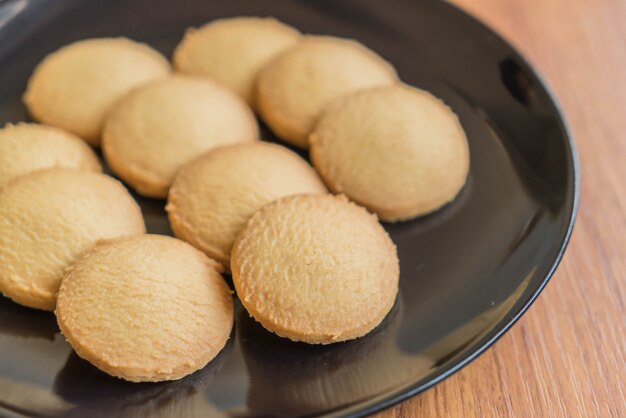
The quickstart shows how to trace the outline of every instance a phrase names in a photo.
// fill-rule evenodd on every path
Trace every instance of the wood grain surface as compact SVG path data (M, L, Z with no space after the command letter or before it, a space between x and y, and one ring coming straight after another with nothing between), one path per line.
M626 417L626 77L626 0L453 0L460 6L489 25L507 39L525 55L552 89L561 105L577 145L582 173L580 208L572 239L561 265L542 295L517 325L476 361L439 385L394 408L381 413L380 417L562 417Z

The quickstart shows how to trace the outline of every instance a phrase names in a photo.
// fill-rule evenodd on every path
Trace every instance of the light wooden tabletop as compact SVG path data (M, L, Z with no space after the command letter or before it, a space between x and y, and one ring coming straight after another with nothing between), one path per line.
M457 4L482 20L506 38L524 54L554 92L563 110L577 145L582 173L581 198L577 221L569 247L559 268L544 292L523 318L487 352L460 372L431 389L396 407L381 413L380 417L534 417L538 416L607 417L626 417L626 13L626 0L453 0Z

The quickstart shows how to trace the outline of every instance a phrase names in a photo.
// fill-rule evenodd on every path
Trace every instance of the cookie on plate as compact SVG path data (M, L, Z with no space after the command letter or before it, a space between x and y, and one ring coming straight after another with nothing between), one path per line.
M423 90L400 84L363 90L337 100L326 108L309 138L313 163L332 191L345 194L378 215L381 219L391 222L413 218L436 210L455 198L465 183L469 168L469 149L465 133L455 113L443 101Z
M171 225L176 236L190 243L221 263L229 271L230 251L237 235L253 213L267 203L284 196L302 193L327 193L326 188L313 168L295 153L279 145L260 141L251 143L239 144L217 148L200 157L180 170L170 191L166 208Z
M237 93L241 97L252 107L254 100L254 85L257 74L262 67L279 53L296 44L300 38L300 33L295 29L273 18L245 17L238 17L214 20L197 29L189 29L175 51L173 57L173 65L177 71L208 77Z
M55 312L60 329L78 355L106 373L132 382L176 380L201 369L220 352L228 340L233 324L233 306L232 293L218 271L216 263L188 244L174 238L156 235L144 235L100 242L73 264L62 281Z
M138 88L123 99L107 118L103 134L103 153L113 172L129 184L142 195L159 198L165 198L176 173L184 165L201 154L219 145L258 140L258 127L252 112L238 96L225 88L210 80L191 76L177 75Z
M54 168L34 172L16 178L0 190L0 290L4 295L25 306L46 310L53 310L56 302L56 295L66 268L79 256L94 245L97 240L144 233L145 229L141 212L137 204L119 182L103 174L60 168Z
M44 123L62 128L79 136L93 146L99 146L102 124L105 116L117 101L135 87L150 81L166 77L170 71L169 63L161 54L147 45L124 38L96 38L78 41L63 47L47 56L35 69L29 80L23 99L32 117Z
M286 141L301 148L307 148L307 138L321 109L333 99L362 88L393 83L398 79L393 67L374 52L356 41L331 37L315 36L303 37L302 41L273 59L259 74L257 82L256 105L263 119L276 134Z
M268 204L254 214L238 237L231 255L231 268L237 295L248 312L267 329L282 337L314 344L326 344L353 339L365 335L380 323L393 306L398 289L399 265L396 248L387 233L377 221L376 217L343 196L323 195L298 195L285 197Z
M31 123L20 123L16 125L8 124L0 130L0 187L16 177L41 169L59 167L71 168L86 171L101 172L102 168L97 157L91 148L83 141L71 133L49 126Z

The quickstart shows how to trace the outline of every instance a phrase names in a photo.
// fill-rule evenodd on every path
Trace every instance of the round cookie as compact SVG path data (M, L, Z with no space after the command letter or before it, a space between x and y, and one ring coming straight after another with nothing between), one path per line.
M61 331L78 355L106 373L133 382L177 380L202 368L220 352L228 340L233 324L233 306L232 293L217 270L217 264L189 245L174 238L156 235L144 235L101 242L79 259L68 271L60 287L55 313Z
M375 216L341 196L325 195L295 195L279 199L263 207L253 215L237 239L231 255L231 268L237 295L248 312L268 330L295 341L325 344L353 339L365 335L379 324L392 307L398 290L399 263L395 246L386 232L377 221Z
M194 158L216 146L256 140L258 136L258 127L252 112L238 96L210 80L189 76L178 75L152 83L135 90L120 102L107 118L103 134L103 151L106 159L113 171L142 195L151 197L164 198L178 170Z
M166 77L170 71L170 66L166 59L155 50L146 45L124 38L97 38L83 40L67 45L50 54L37 66L29 80L23 99L32 117L41 122L62 128L75 134L86 140L90 145L99 146L103 119L117 101L135 87L150 81Z
M221 263L229 271L230 252L236 237L252 214L264 205L281 197L301 193L327 193L326 188L312 167L295 153L279 145L259 141L251 143L239 144L217 148L200 157L180 170L169 193L166 209L173 230L176 236L186 241Z
M424 90L398 84L364 90L337 100L326 108L309 138L313 163L331 190L337 193L344 193L352 199L377 214L381 219L391 222L413 218L434 211L454 199L465 183L469 168L469 148L463 128L454 112L440 100Z
M62 167L86 171L101 172L102 168L97 157L93 151L84 141L70 133L50 126L27 123L20 123L16 125L8 124L0 130L0 188L14 178L40 169Z
M53 310L56 302L56 295L66 268L79 256L94 245L97 240L144 233L145 229L140 209L122 185L117 181L102 174L55 168L35 172L18 177L0 189L0 290L4 295L25 306L46 310Z
M307 137L323 107L332 100L361 88L394 83L398 79L394 68L375 53L356 41L330 37L308 36L296 45L281 54L270 62L260 73L258 77L256 105L263 119L276 134L287 142L302 148L308 148Z
M256 76L263 66L278 54L297 43L301 34L295 29L273 18L245 17L237 17L216 20L208 23L197 29L189 29L175 51L173 57L173 64L176 70L185 73L206 76L234 91L252 107L254 100L254 87Z

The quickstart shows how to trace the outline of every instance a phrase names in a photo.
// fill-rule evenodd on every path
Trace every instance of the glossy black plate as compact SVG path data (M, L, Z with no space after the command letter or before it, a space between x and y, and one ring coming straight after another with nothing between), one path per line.
M0 297L0 414L10 416L207 416L221 414L238 417L265 416L362 415L381 409L421 392L461 368L493 343L519 318L541 291L560 260L572 228L577 200L577 171L574 151L559 113L547 90L523 58L493 32L447 3L436 1L394 0L295 1L281 0L177 1L155 0L0 0L0 123L27 119L20 97L30 72L43 55L80 38L123 35L147 42L169 55L186 27L224 16L247 15L272 15L306 32L356 38L376 50L395 65L403 81L430 90L450 104L459 115L471 143L471 171L467 185L456 201L437 213L418 220L385 226L398 247L401 264L400 293L393 311L373 333L359 340L327 346L309 346L282 340L266 332L237 307L236 324L230 343L208 367L180 381L156 384L130 384L107 376L76 357L59 332L53 314L22 308ZM150 232L169 233L162 201L140 199Z

